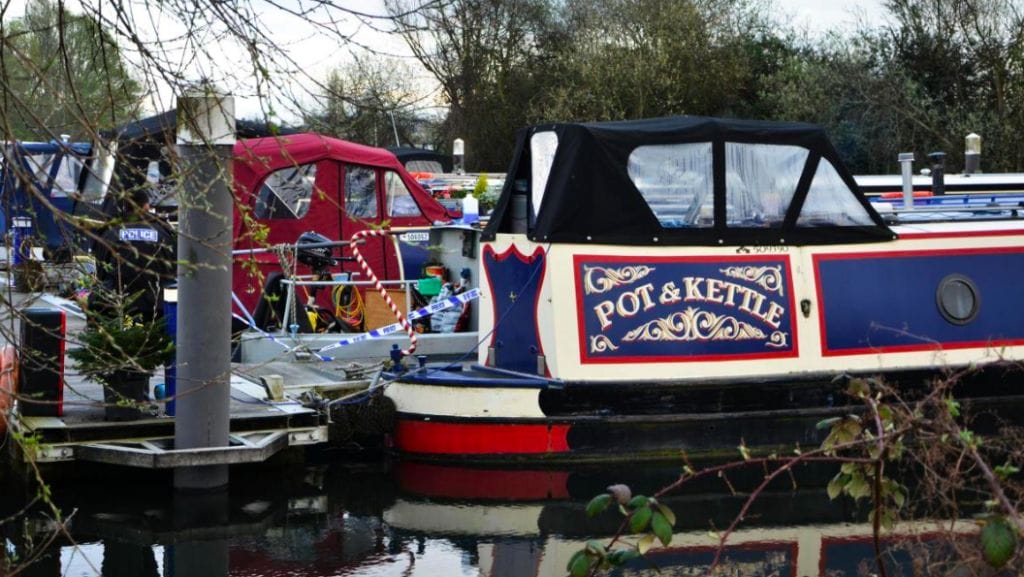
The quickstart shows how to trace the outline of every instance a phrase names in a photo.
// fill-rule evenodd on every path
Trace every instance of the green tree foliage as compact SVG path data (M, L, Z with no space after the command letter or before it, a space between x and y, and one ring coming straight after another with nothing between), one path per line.
M387 0L401 25L402 35L423 65L439 81L449 111L443 140L466 139L468 169L503 169L509 161L515 130L531 123L626 119L681 114L810 121L827 126L842 156L856 173L895 173L897 152L915 151L922 160L931 151L946 151L951 172L960 168L964 135L975 131L986 139L982 168L988 172L1024 170L1024 93L1024 17L1021 0L887 0L885 16L849 34L808 40L774 18L771 3L748 0L465 0L426 4L419 11L411 0Z
M77 139L90 137L97 126L110 127L138 117L141 93L140 84L129 73L121 50L111 34L92 18L71 13L48 0L28 0L23 17L6 21L1 26L3 42L0 60L2 82L0 97L7 138L48 140L64 132Z
M510 160L514 131L530 122L530 104L535 95L547 85L558 80L551 76L550 62L559 51L558 19L550 0L456 0L425 4L411 0L386 0L385 4L398 23L401 34L419 61L438 80L444 102L449 108L443 132L447 146L458 136L466 141L466 168L470 171L504 169Z
M571 38L571 49L563 51L558 58L561 81L551 88L546 114L562 119L589 120L630 119L674 114L731 115L746 113L753 108L755 72L761 66L755 62L773 41L766 22L759 12L743 0L570 0L565 7Z
M353 61L332 71L328 77L323 94L319 98L319 109L304 118L304 123L312 130L354 141L381 147L396 146L396 134L401 146L430 144L436 147L439 143L435 128L429 118L419 112L422 103L415 86L413 71L409 65L394 59L371 56L356 56Z
M1024 68L1021 58L1024 47L1024 16L1019 2L1008 0L891 0L885 4L890 15L880 26L862 29L850 38L834 38L803 49L789 57L781 70L770 78L763 94L772 116L823 123L830 129L843 157L856 172L895 172L897 152L916 151L919 158L932 151L943 151L950 155L951 170L959 170L964 136L973 131L985 137L984 171L1019 171L1024 165L1024 144L1017 136L1024 127Z

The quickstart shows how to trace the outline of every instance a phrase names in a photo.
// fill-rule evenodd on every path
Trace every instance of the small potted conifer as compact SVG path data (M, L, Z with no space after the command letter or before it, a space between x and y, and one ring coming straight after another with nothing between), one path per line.
M141 408L148 399L149 378L155 369L164 365L174 356L174 343L167 330L165 319L146 320L145 316L133 311L130 303L137 294L124 299L112 298L107 306L87 310L87 326L78 336L80 347L69 351L68 355L77 362L78 372L104 385L105 419L111 421L135 420L141 417Z

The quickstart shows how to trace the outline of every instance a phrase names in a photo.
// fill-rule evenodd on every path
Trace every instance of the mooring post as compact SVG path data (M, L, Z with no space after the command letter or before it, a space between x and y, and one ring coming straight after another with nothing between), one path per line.
M902 191L904 206L904 210L912 210L914 206L913 201L913 163L915 159L913 151L908 153L898 153L898 161L901 165L902 185Z
M229 495L228 490L195 493L179 491L173 495L172 521L173 534L202 536L175 540L174 544L165 547L164 577L189 577L199 575L206 577L227 577L229 573L229 543L221 528L230 523Z
M180 175L178 243L177 390L175 425L175 446L176 450L229 446L230 399L231 253L232 207L229 181L231 156L235 139L234 98L204 87L190 91L177 100L177 145L181 160ZM228 484L228 465L199 466L175 469L174 486L180 490L204 490L222 487Z

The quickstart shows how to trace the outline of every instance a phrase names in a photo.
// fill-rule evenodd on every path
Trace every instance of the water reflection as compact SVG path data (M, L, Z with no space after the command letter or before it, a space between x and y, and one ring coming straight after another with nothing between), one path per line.
M174 495L168 478L150 477L127 483L135 489L111 491L103 485L54 488L63 511L74 512L70 528L77 546L61 538L22 574L34 577L81 576L305 576L314 577L342 575L393 576L478 575L486 577L563 575L571 555L588 539L612 535L622 518L612 511L591 520L583 513L587 500L613 482L626 482L638 493L650 494L676 477L678 466L586 467L558 470L489 470L415 463L356 467L330 466L311 468L302 472L233 469L231 492L202 496ZM721 557L729 575L837 576L872 572L873 546L861 514L848 501L830 502L824 488L834 469L807 467L797 477L798 491L787 478L768 488ZM664 500L680 519L672 545L620 570L617 575L657 575L658 569L681 576L705 571L716 551L709 528L726 526L739 512L744 500L720 480L709 480ZM888 540L893 565L911 569L929 554L938 557L943 540L934 532L923 550L916 539L897 537ZM24 559L47 534L41 527L27 532L7 526L8 555ZM751 471L729 477L732 488L741 493L761 480L761 472ZM910 530L927 533L936 529L921 523Z

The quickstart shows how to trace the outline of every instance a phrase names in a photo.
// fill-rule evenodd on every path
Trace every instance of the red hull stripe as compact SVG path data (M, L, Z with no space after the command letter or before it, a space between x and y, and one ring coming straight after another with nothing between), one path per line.
M569 452L567 437L569 425L559 424L469 423L460 423L400 420L396 428L395 441L397 447L401 452L424 454L528 454Z

